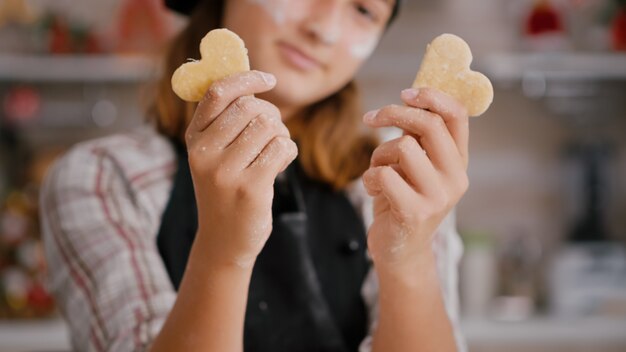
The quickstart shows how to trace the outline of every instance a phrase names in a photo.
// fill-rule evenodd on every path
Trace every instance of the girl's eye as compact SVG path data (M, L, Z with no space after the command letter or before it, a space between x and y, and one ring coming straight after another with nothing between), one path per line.
M356 4L355 7L359 14L368 19L376 23L377 19L377 18L376 14L367 7L361 4Z

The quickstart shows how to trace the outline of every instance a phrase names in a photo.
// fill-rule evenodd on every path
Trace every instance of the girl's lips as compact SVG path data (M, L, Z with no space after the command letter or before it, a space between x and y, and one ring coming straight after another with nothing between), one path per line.
M321 63L315 59L293 46L284 42L280 42L278 45L280 51L283 58L293 66L298 69L302 71L308 71L316 68L321 67Z

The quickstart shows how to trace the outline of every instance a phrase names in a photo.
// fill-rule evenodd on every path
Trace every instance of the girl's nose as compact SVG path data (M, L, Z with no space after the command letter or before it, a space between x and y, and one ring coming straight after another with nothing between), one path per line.
M337 43L341 37L342 21L342 12L341 1L335 0L316 0L311 2L310 10L303 22L303 28L307 35L312 39L326 45L333 45Z

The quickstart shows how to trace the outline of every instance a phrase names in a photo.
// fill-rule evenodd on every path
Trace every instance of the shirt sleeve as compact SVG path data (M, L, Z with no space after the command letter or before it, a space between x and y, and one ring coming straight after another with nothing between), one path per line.
M459 306L458 281L458 267L463 251L463 246L456 227L456 212L454 208L442 222L436 232L433 243L433 248L435 252L437 261L437 268L441 284L445 307L453 328L458 352L466 352L467 348L465 340L461 330ZM378 282L375 272L372 268L364 281L362 289L362 296L368 308L369 328L369 334L360 345L359 352L372 352L372 335L377 323L379 314L378 299ZM368 196L360 180L358 180L347 189L347 195L356 208L360 210L366 227L368 229L373 220L373 203L372 198Z
M43 186L40 200L42 233L48 267L47 284L69 326L73 349L79 351L146 351L161 328L175 300L175 293L157 249L155 240L157 224L146 215L132 189L131 183L125 176L122 166L104 152L96 149L80 148L69 153L51 169Z
M447 312L453 327L458 352L467 352L467 347L466 342L461 328L460 317L459 290L459 265L463 252L463 245L456 226L456 209L453 209L443 221L438 230L433 244L437 259L438 271L442 288L444 301Z

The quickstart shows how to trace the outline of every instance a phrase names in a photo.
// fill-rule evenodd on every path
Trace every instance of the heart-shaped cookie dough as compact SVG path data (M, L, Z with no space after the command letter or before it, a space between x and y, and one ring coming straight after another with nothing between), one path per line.
M200 101L209 87L214 81L219 80L235 73L247 71L250 69L249 61L245 44L241 38L234 33L226 29L217 29L211 31L205 35L200 44L200 49L201 59L197 61L193 61L185 63L178 68L174 73L171 80L173 90L181 99L191 102L195 102Z
M485 75L471 70L472 54L468 44L463 39L451 34L443 34L434 39L427 47L426 52L412 88L431 87L440 90L452 96L466 106L469 116L478 116L485 112L493 101L493 88L491 83Z

